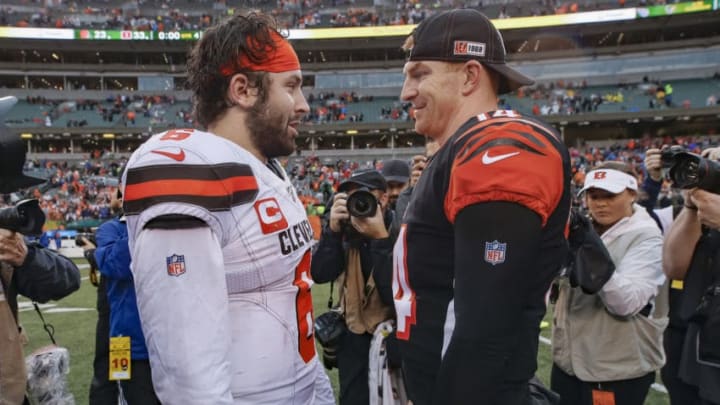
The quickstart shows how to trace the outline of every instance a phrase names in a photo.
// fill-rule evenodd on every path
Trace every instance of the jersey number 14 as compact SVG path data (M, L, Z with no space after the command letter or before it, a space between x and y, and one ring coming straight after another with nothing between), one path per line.
M402 225L394 249L393 256L393 284L392 282L394 301L397 318L397 327L396 334L398 339L409 340L411 326L416 323L416 307L415 292L411 289L409 281L406 256L407 254L406 231L406 225Z

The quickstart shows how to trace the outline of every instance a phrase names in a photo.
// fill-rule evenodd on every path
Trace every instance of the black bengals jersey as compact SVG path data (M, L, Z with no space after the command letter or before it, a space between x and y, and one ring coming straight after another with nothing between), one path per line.
M524 387L535 373L539 324L545 313L545 294L567 255L567 228L570 205L570 159L566 148L555 131L543 124L512 111L497 111L474 116L445 142L428 164L414 189L394 251L393 291L397 316L397 336L400 343L409 397L417 405L432 403L521 404L517 387Z

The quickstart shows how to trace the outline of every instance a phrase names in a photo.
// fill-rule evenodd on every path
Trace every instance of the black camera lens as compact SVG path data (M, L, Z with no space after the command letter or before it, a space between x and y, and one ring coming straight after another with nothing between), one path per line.
M19 232L25 235L38 235L42 234L42 228L45 222L45 215L39 205L38 200L34 199L20 201L15 207L5 208L0 211L0 228L6 229Z
M371 217L376 214L378 202L374 195L366 189L359 189L350 195L347 200L347 208L351 216L360 218Z
M670 169L668 173L675 187L679 187L685 189L695 188L696 187L714 193L720 193L720 163L707 159L695 154L687 152L680 152L673 155Z
M337 367L337 362L336 347L323 347L323 353L322 358L324 367L329 370Z

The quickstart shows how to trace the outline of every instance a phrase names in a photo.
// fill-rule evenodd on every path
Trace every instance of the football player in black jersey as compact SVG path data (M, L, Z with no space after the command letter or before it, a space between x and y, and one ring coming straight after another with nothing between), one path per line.
M569 155L558 134L549 126L509 110L496 110L498 94L509 92L534 81L505 65L505 49L499 32L485 16L475 10L465 9L439 13L421 22L406 43L409 53L401 98L413 106L416 131L440 143L440 149L427 163L412 195L394 251L394 276L393 285L398 331L409 397L414 404L475 404L522 405L530 403L529 381L535 374L539 327L546 310L544 297L567 255L567 224L570 206L570 176Z

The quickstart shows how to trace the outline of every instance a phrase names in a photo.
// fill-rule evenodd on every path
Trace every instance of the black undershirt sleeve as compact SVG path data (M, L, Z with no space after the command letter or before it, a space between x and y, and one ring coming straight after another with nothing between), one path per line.
M519 204L508 202L487 202L466 207L457 216L455 222L455 274L454 297L455 327L450 343L442 361L438 377L433 404L504 404L514 396L506 378L516 365L509 363L525 325L523 321L523 309L530 287L537 284L541 273L537 271L542 226L540 217L533 211ZM507 244L504 262L493 265L485 260L486 242L496 241Z
M164 229L168 230L187 229L200 228L208 226L204 221L196 217L179 214L168 214L159 216L149 221L144 227L144 229Z

